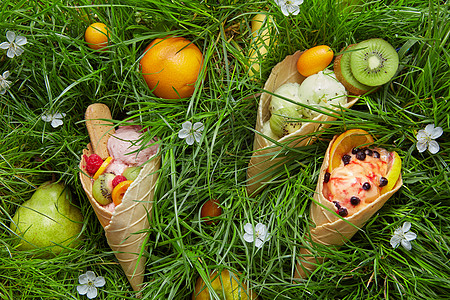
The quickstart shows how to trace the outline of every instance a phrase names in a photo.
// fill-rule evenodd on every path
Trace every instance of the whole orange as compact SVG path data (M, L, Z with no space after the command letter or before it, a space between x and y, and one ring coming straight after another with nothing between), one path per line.
M302 53L297 62L297 69L300 74L306 77L317 73L325 69L331 62L334 56L334 51L328 46L324 45L320 45L309 49Z
M140 62L141 71L146 82L153 94L161 98L170 99L188 98L193 94L198 76L202 67L203 59L202 53L199 48L188 40L182 37L170 37L163 39L156 39L147 46L145 53Z
M107 46L108 44L110 35L107 26L103 23L93 23L86 29L85 34L85 40L90 48L95 50L99 50Z

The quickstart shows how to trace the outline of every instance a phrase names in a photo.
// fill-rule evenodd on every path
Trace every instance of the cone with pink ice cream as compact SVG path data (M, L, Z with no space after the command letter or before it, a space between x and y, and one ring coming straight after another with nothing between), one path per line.
M342 96L343 102L329 104L333 101L328 101L328 110L325 108L325 114L309 110L313 113L308 117L309 121L302 122L301 126L289 133L281 137L275 136L268 130L273 108L272 100L276 91L285 84L294 83L301 85L308 78L308 85L313 84L309 94L313 94L320 89L324 90L322 86L316 85L317 89L314 89L314 81L312 77L325 77L322 73L307 77L302 76L297 70L296 65L298 59L303 52L298 51L293 54L288 56L273 68L270 75L265 84L264 88L265 92L261 95L258 108L253 149L253 153L248 166L247 173L247 191L249 195L255 195L263 189L266 183L270 181L279 168L290 159L287 154L290 148L297 148L312 144L317 138L319 131L330 126L329 122L335 120L338 114L337 111L350 108L359 99L354 97L346 97L346 94ZM322 105L326 102L320 101L320 103L310 103L305 93L301 100L308 105L312 105L319 109L323 110ZM327 80L331 78L331 75L327 75ZM334 77L334 81L338 84L338 80ZM344 86L342 86L343 91L346 92ZM275 142L271 141L271 137Z
M323 257L315 257L311 250L315 248L318 244L333 247L341 246L353 236L385 203L402 186L401 167L401 160L396 152L389 152L381 148L367 148L374 141L367 132L355 128L333 138L326 152L319 176L318 182L310 210L310 217L313 223L305 238L308 244L301 248L296 270L295 278L307 278L327 258Z
M109 108L105 104L96 103L89 106L86 111L86 125L90 139L90 143L83 151L83 155L79 165L80 169L80 178L83 188L98 219L104 229L107 241L124 271L133 289L137 291L142 288L146 259L142 253L146 251L145 244L148 233L149 223L152 213L152 206L154 199L154 192L160 166L160 156L158 152L158 146L153 145L146 147L141 147L137 141L141 134L139 126L123 126L115 131ZM107 205L102 205L94 198L93 187L94 179L86 170L87 160L92 154L96 154L104 160L108 157L112 157L112 161L105 171L118 175L126 168L132 166L141 166L139 174L131 183L124 193L120 204L111 203Z

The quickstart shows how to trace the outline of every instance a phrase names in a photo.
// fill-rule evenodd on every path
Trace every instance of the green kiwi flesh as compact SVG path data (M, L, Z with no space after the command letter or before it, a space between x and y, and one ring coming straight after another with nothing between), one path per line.
M389 43L382 39L378 38L374 38L360 42L352 53L351 52L350 61L351 71L356 80L368 86L377 86L382 85L390 81L395 74L398 68L399 60L397 52Z
M345 47L341 50L342 54L338 55L335 59L333 67L336 77L344 86L349 93L355 95L360 95L365 94L370 91L375 89L374 87L363 84L357 80L353 75L351 71L350 63L351 51L348 50L355 49L356 43Z

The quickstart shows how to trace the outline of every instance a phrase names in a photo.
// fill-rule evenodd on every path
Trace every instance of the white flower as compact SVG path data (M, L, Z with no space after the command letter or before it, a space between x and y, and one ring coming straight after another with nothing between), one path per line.
M15 33L11 31L7 31L6 35L8 42L4 42L0 44L0 49L7 49L7 56L10 58L14 58L14 56L18 56L22 54L24 51L22 47L20 46L23 46L28 43L26 37L22 36L16 36L16 34Z
M265 225L261 223L257 223L254 229L251 223L246 223L244 226L244 230L245 232L243 237L245 241L251 243L255 242L255 246L260 249L264 243L265 242L269 240L268 230L267 229L266 225Z
M427 150L428 149L432 154L436 154L439 150L439 144L433 139L436 139L442 135L444 130L440 127L436 127L432 124L428 124L425 128L423 131L423 129L418 131L417 136L417 142L416 146L419 152L423 152Z
M8 89L11 83L11 82L5 79L8 77L9 77L10 73L9 71L5 71L1 76L0 74L0 94L5 94L7 89Z
M411 227L411 223L409 222L404 222L403 226L401 228L397 228L394 233L390 241L390 243L393 248L397 248L400 243L407 250L411 250L411 245L410 241L414 240L417 236L416 233L410 232L409 231Z
M299 5L303 4L303 0L275 0L276 4L279 6L280 6L282 13L286 16L291 15L289 14L296 15L300 12Z
M63 124L63 122L61 119L65 117L67 115L64 113L56 113L54 114L46 114L41 117L43 121L47 122L51 122L51 126L54 128L55 128Z
M178 137L183 139L186 138L186 141L188 145L192 145L194 142L194 138L196 142L200 142L202 134L203 129L204 131L204 127L203 123L199 122L194 123L194 125L189 121L187 121L182 124L182 129L178 132Z
M87 271L86 273L79 276L79 281L80 285L77 286L77 290L80 295L84 295L86 294L89 299L92 299L96 297L98 293L96 288L102 287L105 285L105 281L104 277L101 276L97 277L94 272L90 271Z

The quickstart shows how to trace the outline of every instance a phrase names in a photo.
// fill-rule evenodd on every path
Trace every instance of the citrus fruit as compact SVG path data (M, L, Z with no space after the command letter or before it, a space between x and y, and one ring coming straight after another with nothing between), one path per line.
M95 180L106 170L107 166L111 163L112 159L112 157L107 157L104 162L103 162L95 173L93 177L94 181Z
M211 283L212 287L220 299L227 300L234 300L239 299L243 300L254 299L258 299L257 295L248 289L246 285L242 282L238 282L240 274L234 274L229 272L229 271L225 269L218 275L216 271L210 274ZM199 276L196 282L195 289L192 295L192 300L205 300L216 299L211 297L208 288L202 278Z
M202 53L199 48L188 40L182 37L170 37L163 39L157 39L151 42L145 51L145 53L140 62L141 71L147 84L154 94L158 97L166 99L176 99L189 97L193 94L199 73L202 67L203 59Z
M371 135L365 131L361 129L352 129L346 131L337 137L334 141L331 147L330 152L330 163L329 167L328 172L330 172L334 169L340 165L343 155L349 152L354 148L363 145L367 145L373 143L374 141Z
M306 77L317 73L325 69L331 62L334 56L334 51L328 46L324 45L320 45L309 49L302 53L299 58L297 62L297 69L300 74Z
M397 181L400 176L401 170L401 163L402 165L401 159L397 152L394 151L390 153L390 154L387 167L387 173L385 177L387 178L388 182L388 184L384 186L381 190L381 194L383 194L393 189Z
M111 195L113 201L115 205L118 205L122 203L122 200L125 193L133 181L127 180L125 181L123 181L117 184L114 188Z
M107 46L109 41L109 35L110 37L109 31L107 27L104 23L93 23L86 29L85 34L85 40L90 48L95 50L99 50Z
M222 213L222 209L219 205L219 201L216 199L213 199L206 201L203 205L201 209L201 218L204 219L206 224L210 225L219 221L217 220L213 220L209 219L212 217L212 218L220 216Z

